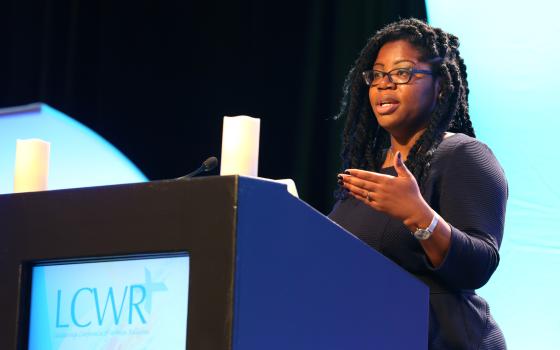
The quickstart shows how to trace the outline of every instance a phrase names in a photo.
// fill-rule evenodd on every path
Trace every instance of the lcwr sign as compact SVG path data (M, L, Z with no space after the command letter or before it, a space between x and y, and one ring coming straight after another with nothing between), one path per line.
M119 325L123 320L123 310L125 315L128 315L127 320L127 324L132 324L134 320L138 320L143 324L147 323L140 307L146 298L146 291L143 285L135 284L136 285L125 286L123 293L116 298L115 293L111 286L108 290L104 300L100 300L100 295L97 288L82 288L77 290L72 296L71 300L65 299L61 289L57 290L56 328L66 328L70 326L70 321L73 326L84 328L90 326L94 322L99 326L103 325L107 322L113 322L114 325ZM87 319L79 319L76 308L78 303L80 309L84 309L84 304L88 305L87 309L95 308L96 313L96 317ZM61 310L64 312L61 316ZM108 313L112 314L111 318Z

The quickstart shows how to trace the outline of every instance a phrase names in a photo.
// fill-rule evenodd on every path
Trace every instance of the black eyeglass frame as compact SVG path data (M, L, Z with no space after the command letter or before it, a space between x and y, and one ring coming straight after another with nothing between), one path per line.
M423 74L431 75L435 74L430 70L426 70L410 68L396 68L386 72L381 71L373 69L362 72L362 77L366 85L370 87L374 87L380 84L387 75L390 82L396 85L405 84L409 83L413 75L418 73ZM395 82L392 77L392 73L396 71L403 71L401 70L407 71L410 73L407 81L403 82ZM373 75L374 71L379 73L383 75L382 76L378 83L373 84ZM370 78L367 76L371 74ZM368 84L368 79L370 81Z

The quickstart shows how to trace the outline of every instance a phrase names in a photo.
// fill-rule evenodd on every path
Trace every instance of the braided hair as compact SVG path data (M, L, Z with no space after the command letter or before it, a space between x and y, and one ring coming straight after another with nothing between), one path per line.
M430 161L435 151L441 142L446 131L463 133L475 137L468 111L468 88L466 66L459 53L459 41L457 37L442 30L431 26L420 20L411 18L398 21L388 25L381 29L368 41L345 80L340 111L335 118L346 118L341 156L343 161L343 169L356 168L378 171L382 165L386 151L390 146L390 134L378 125L369 101L368 86L363 82L361 73L371 68L381 47L386 43L403 39L419 50L422 60L431 64L434 76L440 78L440 93L426 129L410 150L405 164L416 178L421 188L430 166ZM341 199L346 196L346 192L342 189L335 195Z

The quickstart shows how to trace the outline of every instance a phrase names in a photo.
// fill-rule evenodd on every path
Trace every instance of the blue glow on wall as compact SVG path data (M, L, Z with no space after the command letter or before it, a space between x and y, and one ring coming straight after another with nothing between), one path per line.
M16 139L40 138L51 143L49 178L49 190L68 188L96 186L147 181L143 173L125 156L121 152L100 136L87 127L66 115L44 104L39 103L30 105L12 108L0 109L0 193L13 193L13 183L16 143Z
M490 146L506 171L510 190L504 240L502 244L500 266L489 283L478 292L489 301L493 315L504 331L509 349L557 349L560 330L560 226L558 222L560 211L560 197L558 151L560 117L557 108L560 92L557 70L560 62L560 21L558 17L560 3L554 1L536 0L519 5L515 2L478 0L463 1L455 0L427 0L428 17L431 24L457 35L461 42L461 52L467 64L470 92L470 112L478 138Z

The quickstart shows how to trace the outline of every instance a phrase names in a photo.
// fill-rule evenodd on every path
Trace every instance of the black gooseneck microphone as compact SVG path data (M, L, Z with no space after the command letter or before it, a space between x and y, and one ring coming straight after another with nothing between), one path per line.
M216 157L212 156L205 160L199 168L188 174L177 178L177 180L184 180L189 179L198 175L201 173L210 171L214 169L218 164L218 160Z

